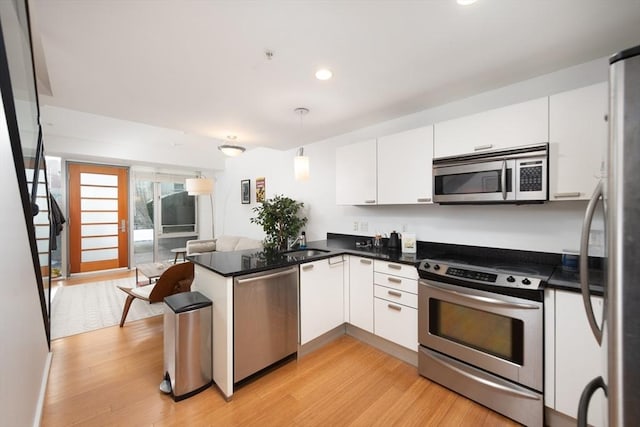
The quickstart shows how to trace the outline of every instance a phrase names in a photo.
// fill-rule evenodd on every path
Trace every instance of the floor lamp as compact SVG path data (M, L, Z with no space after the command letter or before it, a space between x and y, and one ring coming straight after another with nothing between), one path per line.
M216 237L215 236L214 229L214 222L213 199L213 180L208 178L202 177L195 178L186 179L186 189L189 195L196 196L205 195L209 195L211 211L212 238Z

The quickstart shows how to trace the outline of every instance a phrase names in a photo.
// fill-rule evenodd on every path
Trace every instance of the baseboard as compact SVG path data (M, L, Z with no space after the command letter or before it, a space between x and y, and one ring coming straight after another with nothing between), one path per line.
M52 359L53 353L49 351L46 358L45 363L41 385L35 412L33 426L38 427L40 426L43 412L45 399L48 380Z
M346 334L351 336L388 354L414 366L417 367L418 363L418 353L409 349L389 341L350 324L346 324Z
M298 357L303 357L308 354L309 354L344 335L345 335L345 323L310 341L307 343L298 347Z
M545 426L554 427L575 427L577 424L577 420L574 418L559 412L555 410L548 407L544 407L545 416L545 420L544 422Z

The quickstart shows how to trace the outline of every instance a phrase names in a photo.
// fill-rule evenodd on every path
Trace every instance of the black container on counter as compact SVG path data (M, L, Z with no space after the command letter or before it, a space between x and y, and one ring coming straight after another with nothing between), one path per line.
M392 231L390 235L388 243L388 249L393 251L398 250L398 252L401 248L401 240L398 233L396 231Z

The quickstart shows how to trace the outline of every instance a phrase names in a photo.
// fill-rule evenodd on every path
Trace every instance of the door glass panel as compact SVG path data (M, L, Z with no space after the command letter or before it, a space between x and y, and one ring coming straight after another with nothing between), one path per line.
M498 193L502 192L501 179L501 170L489 170L485 171L435 176L435 184L436 194L441 195L468 194L493 193ZM507 192L512 192L511 183L512 169L508 168L506 171Z
M86 198L107 198L118 199L118 187L99 187L82 185L81 188L81 197Z
M80 176L80 184L89 186L94 185L103 186L118 187L118 175L105 174L81 173Z
M195 196L189 196L184 187L184 183L169 182L171 183L160 183L161 191L161 230L163 234L170 233L195 232Z
M116 223L117 225L118 219L118 212L81 212L81 220L83 224L100 223Z
M134 226L134 263L137 265L144 263L149 263L154 261L154 220L153 211L154 189L154 183L146 180L136 180L135 185L135 203Z
M431 298L429 302L429 333L513 362L522 365L523 361L524 324L521 320L515 319L476 309Z
M118 246L118 236L109 236L105 237L82 237L82 249L112 248Z
M112 235L116 235L118 232L118 224L99 224L97 225L82 225L81 230L82 236L93 236Z
M84 211L118 211L118 200L102 199L81 199L81 209Z
M92 250L82 251L81 258L81 262L86 262L99 261L110 260L118 257L118 248L112 249L106 249Z
M191 240L197 238L193 236L188 236L186 237L166 237L159 239L158 244L158 259L166 261L174 261L176 258L175 253L171 252L171 249L182 248L186 247L186 241Z

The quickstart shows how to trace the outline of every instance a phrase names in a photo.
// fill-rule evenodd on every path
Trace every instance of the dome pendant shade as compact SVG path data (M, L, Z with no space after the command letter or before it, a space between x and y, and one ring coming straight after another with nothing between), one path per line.
M241 154L245 151L245 148L241 146L224 144L219 146L218 149L228 156L233 157L239 156Z
M213 180L206 178L191 178L185 180L186 184L186 188L189 196L190 195L196 196L201 195L207 195L212 194L213 190Z

